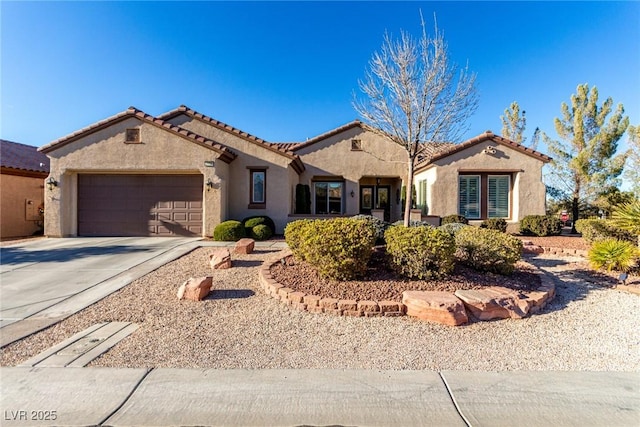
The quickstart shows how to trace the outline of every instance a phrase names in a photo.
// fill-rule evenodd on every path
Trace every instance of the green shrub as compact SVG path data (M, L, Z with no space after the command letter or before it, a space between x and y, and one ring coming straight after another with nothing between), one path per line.
M375 240L374 230L367 220L348 218L336 218L334 219L305 221L300 224L296 221L289 224L285 230L285 238L294 255L306 261L314 267L322 277L331 279L348 280L362 275L366 272L367 264L370 258Z
M640 255L638 248L634 246L631 242L608 238L594 243L588 253L588 257L592 267L596 269L605 269L608 271L627 271L635 266L637 257Z
M451 235L453 237L462 229L470 226L462 223L448 223L438 227L439 229L444 231Z
M252 216L245 218L242 222L246 230L246 235L251 235L251 229L256 226L262 224L268 226L271 230L272 235L276 233L276 229L274 221L270 217L266 216Z
M507 228L507 224L505 219L501 218L492 218L484 220L479 227L483 228L500 231L500 232L505 233L506 233Z
M495 230L485 229L474 227L465 227L458 232L455 237L456 249L456 256L462 263L480 271L484 271L493 272L501 274L510 274L513 272L515 263L521 258L522 246L522 241L517 238Z
M547 236L560 235L562 231L563 223L561 219L553 215L530 215L523 218L520 223L520 233L524 235Z
M257 241L262 241L270 239L273 235L272 231L270 227L264 224L258 224L251 229L250 236Z
M595 242L607 239L616 239L637 243L637 238L630 232L620 228L616 227L614 223L610 221L601 219L581 219L576 221L575 226L576 230L581 233L584 240L591 244Z
M385 234L385 239L387 243L387 252L390 257L391 267L400 274L412 278L426 279L443 277L451 272L454 266L454 259L455 245L453 237L445 231L431 227L397 227L389 227Z
M384 243L384 235L385 231L389 226L389 224L382 220L378 218L371 215L364 215L360 214L352 217L354 219L364 220L368 222L370 226L374 229L375 238L376 240L376 244L380 244Z
M620 229L627 231L636 236L640 235L640 200L636 200L631 202L622 204L614 208L612 214L612 224Z
M240 221L233 220L229 220L221 223L215 227L214 232L214 240L219 241L237 241L246 236L245 228Z
M433 226L429 223L425 221L415 220L410 220L409 227L419 227L424 226L431 227ZM391 226L404 226L404 222L403 220L399 220L391 224Z
M457 223L468 224L468 219L462 215L452 214L453 215L449 215L442 217L441 224L442 225L448 224L451 223Z

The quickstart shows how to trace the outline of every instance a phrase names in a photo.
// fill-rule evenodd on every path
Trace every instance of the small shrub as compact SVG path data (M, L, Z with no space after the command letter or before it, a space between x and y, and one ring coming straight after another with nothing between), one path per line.
M349 218L336 218L325 220L308 220L302 224L290 223L285 230L285 237L290 248L295 255L311 264L318 272L322 276L330 279L347 280L360 276L365 273L375 240L374 230L368 221Z
M456 256L462 263L480 271L484 271L493 272L505 275L513 273L515 263L521 258L522 246L522 240L495 230L484 229L476 227L465 227L458 232L455 237L456 249Z
M520 223L520 233L524 235L545 236L549 236L560 235L562 231L563 223L561 219L553 215L530 215L523 218Z
M588 258L592 267L596 269L605 269L608 271L627 271L635 266L637 258L640 254L638 249L631 242L608 238L594 243L588 253Z
M272 235L276 233L276 229L274 221L270 217L266 216L252 216L245 218L242 222L246 230L246 235L251 235L251 229L256 226L262 224L268 226L271 230Z
M246 236L245 228L240 221L233 220L229 220L221 223L215 227L214 232L214 240L219 241L237 241Z
M451 235L453 237L462 229L470 226L462 223L447 223L449 224L445 224L438 227L439 229L444 231Z
M505 234L507 229L507 224L505 219L501 218L491 218L483 221L479 227L499 231Z
M449 215L442 217L441 224L442 225L448 224L451 223L457 223L468 224L468 219L462 215L452 214L453 215Z
M611 221L600 219L581 219L576 221L575 226L576 230L581 233L584 240L591 244L606 239L616 239L637 243L637 238L630 232L618 227Z
M351 218L358 220L364 220L368 222L370 226L374 229L376 244L382 244L384 241L384 235L385 231L389 226L389 224L378 218L371 215L365 215L359 214L361 215L356 215Z
M261 241L270 239L273 235L272 231L270 227L264 224L258 224L251 229L250 236L257 241Z
M622 204L614 208L612 214L612 224L619 228L627 231L634 235L639 236L640 234L640 200L636 200L631 202Z
M409 227L420 227L422 226L433 227L431 224L425 221L414 220L410 220ZM404 226L404 222L403 220L399 220L391 224L391 226Z
M387 253L390 257L391 267L400 274L411 278L428 279L443 277L453 271L455 246L454 239L445 231L431 227L391 227L385 233L385 239L387 243Z

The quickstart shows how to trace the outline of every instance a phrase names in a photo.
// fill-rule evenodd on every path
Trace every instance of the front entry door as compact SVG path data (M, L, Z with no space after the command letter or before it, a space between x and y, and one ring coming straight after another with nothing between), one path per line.
M360 214L371 215L371 211L375 206L375 186L360 186Z
M376 186L376 209L384 209L384 220L388 222L390 219L390 186Z

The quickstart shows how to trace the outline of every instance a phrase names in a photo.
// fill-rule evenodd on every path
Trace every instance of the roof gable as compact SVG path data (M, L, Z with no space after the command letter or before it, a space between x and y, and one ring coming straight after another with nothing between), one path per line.
M224 131L249 142L257 145L284 156L292 160L292 166L297 173L302 173L305 169L303 164L299 157L281 144L270 143L263 139L255 136L196 111L184 105L182 105L177 108L166 113L159 115L158 118L164 120L169 120L180 115L184 115L203 122L220 130Z
M212 150L220 154L220 159L228 163L236 158L236 154L227 147L219 143L175 125L168 123L163 120L150 115L134 107L130 107L122 112L101 121L95 123L66 136L52 142L38 149L44 153L48 153L97 131L107 128L114 124L132 117L167 131L187 140Z
M301 143L288 143L289 147L288 149L294 152L299 150L310 146L324 140L356 127L364 128L363 124L359 120L355 120L344 125L338 127ZM278 144L282 146L285 144Z
M37 147L27 145L6 140L0 140L0 164L2 168L9 168L36 172L49 173L50 159L44 154L38 151Z
M501 136L494 134L490 131L483 132L485 133L469 139L459 144L449 144L442 150L438 152L430 159L426 158L421 162L419 162L415 170L418 171L428 166L434 162L474 146L483 142L493 142L497 144L505 146L547 163L551 161L551 157Z

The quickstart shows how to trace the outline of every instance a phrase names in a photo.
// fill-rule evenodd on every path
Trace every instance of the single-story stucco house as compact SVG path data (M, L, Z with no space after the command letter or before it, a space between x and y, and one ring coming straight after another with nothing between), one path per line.
M292 219L349 216L360 213L375 214L391 222L402 218L401 194L406 178L406 154L403 148L374 133L359 121L354 121L301 143L271 143L183 106L156 117L132 107L122 112L39 148L51 159L50 179L58 184L45 194L45 233L49 236L182 235L211 236L215 226L222 221L266 214L274 220L279 234ZM472 220L499 217L516 224L524 215L545 214L545 187L542 181L542 167L551 158L488 131L461 144L438 144L438 151L432 160L418 165L415 178L420 215L441 216L459 213ZM296 209L297 187L305 186L311 201L306 210Z
M42 230L44 201L44 180L49 174L49 158L41 152L36 147L6 140L0 140L0 238L8 238L30 236Z

